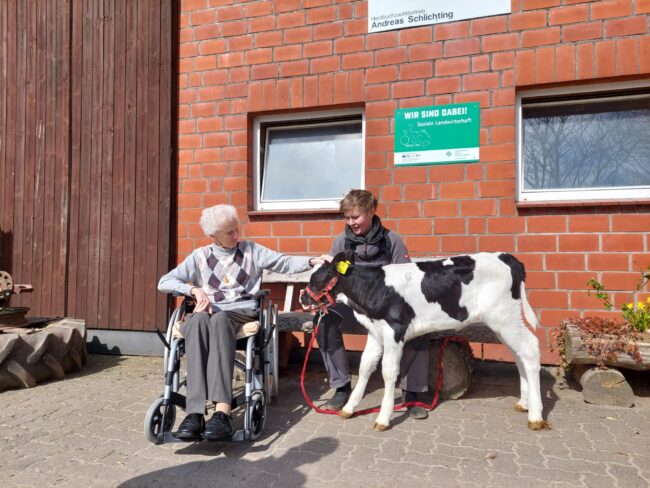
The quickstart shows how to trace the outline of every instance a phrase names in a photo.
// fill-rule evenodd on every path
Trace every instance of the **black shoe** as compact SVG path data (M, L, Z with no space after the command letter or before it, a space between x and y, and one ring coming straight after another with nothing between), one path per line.
M335 394L328 401L325 406L326 409L340 411L349 399L351 392L351 385L352 384L348 383L341 387L337 388Z
M411 406L408 406L407 409L410 418L418 420L427 419L428 417L428 412L425 408L415 405ZM419 402L417 392L405 391L403 393L403 402L406 403L415 402Z
M205 422L203 414L193 413L187 415L180 425L176 433L173 434L176 439L187 441L201 441Z
M203 433L204 440L213 441L223 440L232 437L232 425L230 416L222 412L215 412L211 418L206 424Z

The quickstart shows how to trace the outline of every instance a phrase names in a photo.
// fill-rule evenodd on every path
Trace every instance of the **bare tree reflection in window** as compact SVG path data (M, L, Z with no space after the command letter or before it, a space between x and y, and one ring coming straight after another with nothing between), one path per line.
M524 182L525 189L605 188L650 185L650 110L647 99L600 103L580 103L570 106L547 106L524 108L523 140Z

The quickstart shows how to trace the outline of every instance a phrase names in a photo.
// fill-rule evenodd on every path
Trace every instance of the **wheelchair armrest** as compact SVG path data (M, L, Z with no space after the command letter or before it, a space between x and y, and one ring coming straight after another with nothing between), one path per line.
M270 293L270 289L261 289L252 296L253 299L257 301L257 305L259 310L261 310L266 298Z
M186 313L190 313L193 311L196 301L194 297L178 292L172 292L172 296L176 298L183 297L183 302L178 306Z
M180 306L184 309L185 313L191 313L196 303L195 298L178 292L173 292L171 296L178 297L183 297L183 301ZM266 296L270 294L270 289L262 289L251 296L254 300L258 301L259 305L257 306L261 306Z
M268 294L269 296L270 290L268 289L261 289L253 295L253 298L256 299L260 299L266 297Z

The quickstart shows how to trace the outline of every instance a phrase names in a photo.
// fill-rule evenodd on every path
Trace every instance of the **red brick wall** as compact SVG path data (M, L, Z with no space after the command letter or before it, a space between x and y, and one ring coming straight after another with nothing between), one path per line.
M518 88L564 84L578 81L649 76L650 72L649 0L584 1L578 0L512 0L512 14L373 34L367 34L367 2L336 0L281 0L271 1L183 0L180 17L178 259L205 242L197 222L202 207L227 202L239 207L245 236L284 252L316 255L328 250L331 238L343 225L331 215L314 214L261 216L248 214L251 188L249 133L249 113L357 104L365 105L367 124L366 147L366 185L380 198L380 213L386 225L402 234L413 256L501 250L514 253L527 265L529 298L544 326L536 331L546 352L551 331L563 317L591 314L602 309L598 301L586 295L586 281L594 275L612 291L616 305L628 300L641 268L650 264L650 207L642 205L518 208L515 203L515 94ZM475 164L393 168L393 111L398 108L478 101L481 106L481 162ZM499 348L491 356L501 357Z

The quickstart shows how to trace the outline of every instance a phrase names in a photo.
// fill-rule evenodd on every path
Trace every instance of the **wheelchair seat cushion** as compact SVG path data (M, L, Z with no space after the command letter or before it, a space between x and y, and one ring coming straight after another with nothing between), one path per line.
M246 323L241 326L239 330L236 334L236 339L241 339L249 337L255 335L259 330L260 326L260 322L256 320Z

